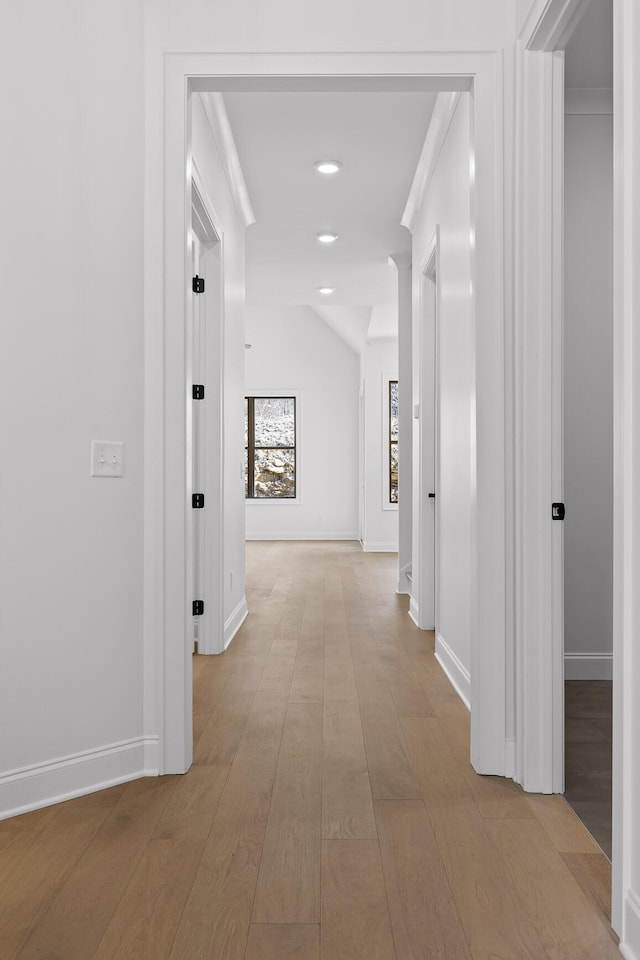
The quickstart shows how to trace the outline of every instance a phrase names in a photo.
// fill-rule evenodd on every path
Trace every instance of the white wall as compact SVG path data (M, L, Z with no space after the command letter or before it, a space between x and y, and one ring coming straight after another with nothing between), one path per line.
M223 446L224 524L223 575L223 618L225 626L225 643L229 642L246 612L245 588L244 533L244 486L242 477L244 413L244 288L245 260L244 231L240 225L219 155L199 96L192 97L192 150L222 233L224 292L223 316L224 332Z
M0 94L3 122L2 197L0 400L3 461L0 482L0 813L113 777L139 774L144 768L142 736L143 412L143 159L142 4L131 0L87 4L71 2L10 4L3 11ZM91 439L120 440L126 444L123 479L91 479L88 472ZM61 770L56 760L85 753L84 762ZM17 768L29 768L32 777L6 776Z
M246 341L252 345L245 353L245 382L247 395L268 395L270 391L299 391L298 475L299 503L252 500L246 501L246 534L248 539L357 539L358 521L358 357L311 309L304 307L267 307L249 306L246 312Z
M611 677L613 594L613 228L613 116L580 114L565 116L565 294L564 329L564 493L566 506L565 533L565 675L567 679L603 679Z
M387 402L388 380L398 378L398 339L373 339L365 344L361 357L361 373L364 389L364 423L360 429L364 429L364 479L363 546L366 551L398 551L398 507L388 502L387 442L388 436L387 425L388 411Z
M415 227L413 245L414 308L413 344L419 344L424 334L421 300L422 270L437 226L440 230L439 274L437 279L439 294L440 472L435 485L440 527L440 545L436 581L439 587L436 599L436 626L439 654L446 669L453 675L464 696L468 697L471 654L471 527L475 472L474 383L474 332L471 285L470 234L470 160L471 152L469 95L463 94L460 99ZM414 345L414 403L419 404L420 352ZM420 492L414 488L414 545L418 543L420 510L418 499ZM413 573L414 590L421 573L419 558L414 548ZM419 434L414 433L414 456L419 456Z

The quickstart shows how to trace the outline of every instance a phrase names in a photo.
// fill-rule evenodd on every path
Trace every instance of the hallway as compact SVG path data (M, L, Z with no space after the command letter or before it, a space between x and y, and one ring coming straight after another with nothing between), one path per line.
M256 542L247 544L249 618L224 656L194 659L194 765L186 776L141 780L0 823L0 954L4 960L261 960L411 960L419 958L537 960L602 960L619 956L608 922L609 863L561 797L528 797L511 781L476 776L468 762L469 716L433 657L433 635L418 631L406 613L406 598L394 594L396 555L363 553L356 542Z

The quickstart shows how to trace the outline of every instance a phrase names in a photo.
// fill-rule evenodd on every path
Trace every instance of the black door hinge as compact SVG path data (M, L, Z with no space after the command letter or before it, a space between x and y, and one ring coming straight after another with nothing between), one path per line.
M205 280L197 275L192 279L192 291L197 294L202 294L205 290Z
M552 505L552 520L565 520L565 507L564 503L560 502L554 502Z
M193 493L192 496L192 508L196 509L204 508L205 498L203 493Z
M194 600L192 604L192 616L198 616L203 615L204 611L204 600Z
M193 384L192 391L192 398L195 400L203 400L205 396L205 389L204 385L200 384Z

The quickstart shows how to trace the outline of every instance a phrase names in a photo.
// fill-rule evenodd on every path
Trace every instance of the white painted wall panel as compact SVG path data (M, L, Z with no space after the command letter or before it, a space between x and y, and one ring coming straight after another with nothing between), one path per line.
M471 627L470 610L472 592L471 571L471 524L475 469L474 380L474 332L471 285L470 235L470 162L471 156L469 95L463 94L460 100L416 225L413 250L414 278L414 345L423 335L420 302L420 272L436 229L440 225L440 270L438 278L440 293L439 335L440 343L440 477L436 484L440 516L440 547L436 629L466 672L470 672ZM414 499L414 543L418 537L418 506ZM414 401L418 402L417 383L419 372L415 350ZM414 552L414 582L418 571L417 558Z
M565 542L565 650L566 654L612 654L613 559L613 213L613 143L612 116L582 115L565 117L565 215L564 454L566 518L564 522Z
M296 390L300 391L299 444L299 503L246 502L247 539L292 538L357 538L358 520L357 496L358 484L358 356L308 307L250 307L246 311L246 339L252 348L245 351L245 374L246 392L268 395L269 391Z
M0 394L3 469L0 473L0 773L130 740L142 735L143 211L143 166L142 3L116 0L110 3L12 4L3 10L3 49L0 57L3 136L0 251L2 332ZM125 442L124 478L94 480L88 475L91 438Z

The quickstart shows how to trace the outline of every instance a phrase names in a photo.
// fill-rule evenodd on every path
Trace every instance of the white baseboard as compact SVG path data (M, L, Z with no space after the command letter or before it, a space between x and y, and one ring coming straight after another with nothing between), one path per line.
M578 653L565 653L564 660L564 675L566 680L612 680L613 662L612 654Z
M515 779L515 738L507 738L505 741L505 772L504 776L507 778Z
M398 542L386 542L364 541L363 544L363 552L398 552Z
M263 540L270 541L311 541L315 540L322 541L359 541L358 533L330 532L295 532L295 533L271 531L272 532L248 532L244 535L247 541L259 541Z
M436 658L456 691L469 710L470 708L470 674L459 659L440 634L436 634L435 651Z
M408 562L399 572L397 582L396 593L403 595L410 595L412 580L411 574L412 570L412 564Z
M159 742L157 737L140 737L63 757L50 761L10 771L0 776L0 819L4 819L146 776L158 776L158 764ZM149 761L154 766L146 766Z
M620 941L619 948L620 952L626 960L640 960L640 897L631 889L629 889L625 898L624 905L624 918L623 922L624 940Z
M224 648L225 651L237 633L248 614L248 610L246 598L244 596L232 613L225 622L224 629Z
M417 627L419 627L419 609L416 600L411 596L409 607L409 615L410 617Z

